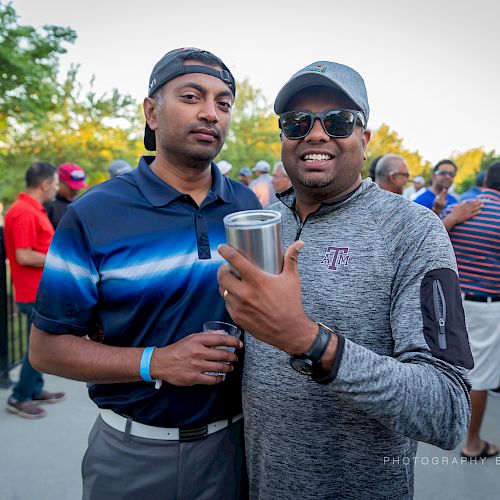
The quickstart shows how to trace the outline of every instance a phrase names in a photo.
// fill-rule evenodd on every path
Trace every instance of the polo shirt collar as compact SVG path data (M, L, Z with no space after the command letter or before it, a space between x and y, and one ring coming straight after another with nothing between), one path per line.
M167 205L179 197L183 195L156 175L149 166L154 160L155 156L142 156L139 162L138 168L131 173L137 185L144 196L152 206L158 207ZM227 187L227 183L217 167L212 163L211 167L212 181L211 193L225 202L229 202L229 196Z
M42 204L37 200L28 194L24 192L20 192L18 196L18 199L23 201L40 211L45 211L45 210Z

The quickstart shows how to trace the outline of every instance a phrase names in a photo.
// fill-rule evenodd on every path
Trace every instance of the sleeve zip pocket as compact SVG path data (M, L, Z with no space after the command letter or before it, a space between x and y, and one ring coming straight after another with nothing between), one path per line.
M442 286L439 280L435 279L432 284L433 292L433 296L434 310L436 321L438 324L438 338L439 348L442 350L446 350L447 346L446 337L446 303L444 294Z
M469 369L474 365L468 339L457 273L449 268L441 268L428 271L423 278L420 290L423 336L433 356L451 364Z

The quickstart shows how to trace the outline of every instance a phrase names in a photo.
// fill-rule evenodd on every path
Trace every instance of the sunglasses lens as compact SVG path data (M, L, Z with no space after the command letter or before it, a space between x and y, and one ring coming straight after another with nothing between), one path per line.
M349 137L353 132L357 117L355 113L349 110L332 110L324 113L318 113L316 114L303 111L295 111L283 114L280 119L281 127L285 135L290 139L297 139L304 138L311 130L314 118L321 118L324 129L330 137L341 138Z
M454 176L455 178L455 173L447 171L443 171L439 170L435 172L435 174L444 176L453 178Z
M296 139L305 137L308 133L311 127L311 123L312 119L310 114L305 112L291 112L287 113L281 117L281 126L284 133L289 139Z
M343 137L347 137L351 135L353 131L356 120L354 113L348 110L333 110L325 114L323 122L325 130L330 136L342 138Z

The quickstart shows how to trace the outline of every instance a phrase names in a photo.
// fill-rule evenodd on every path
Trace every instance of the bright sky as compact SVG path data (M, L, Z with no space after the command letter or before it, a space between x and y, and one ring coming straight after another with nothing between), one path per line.
M238 81L248 77L253 86L261 89L271 106L278 91L292 74L313 61L332 60L354 67L365 78L371 109L370 125L373 129L385 122L402 137L407 148L419 151L423 158L434 163L456 151L461 152L474 147L500 150L500 75L498 27L500 4L497 0L476 0L470 3L453 0L307 0L249 0L245 1L159 0L138 1L126 0L86 0L82 2L63 0L12 0L22 23L40 27L45 24L69 26L76 30L78 39L63 58L62 70L66 70L71 62L80 64L79 80L87 83L94 73L96 90L103 92L115 87L142 102L152 68L167 50L184 46L194 46L209 50L223 59Z

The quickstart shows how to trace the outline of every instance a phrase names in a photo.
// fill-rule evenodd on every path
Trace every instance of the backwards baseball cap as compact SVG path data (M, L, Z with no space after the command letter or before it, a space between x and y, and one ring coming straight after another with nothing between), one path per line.
M123 174L132 170L132 168L129 163L124 160L119 159L114 161L110 163L108 167L108 171L111 177L114 177Z
M64 181L70 189L77 190L89 187L88 186L85 181L86 177L85 171L80 167L77 164L66 163L61 165L57 168L57 172L60 180Z
M229 87L234 97L236 93L236 87L234 78L228 67L224 64L220 58L207 51L191 47L189 48L181 48L173 50L164 55L156 64L152 71L149 81L148 97L153 97L160 88L169 81L181 75L193 73L200 73L210 75L218 78L225 82ZM144 141L145 148L150 151L156 151L155 135L146 122ZM188 60L194 60L202 62L204 64L194 64L185 65L184 62ZM206 64L211 64L220 66L222 70L216 69ZM211 62L203 62L207 60Z
M279 115L284 112L289 101L300 91L311 86L325 86L338 90L351 100L356 107L363 113L366 122L368 122L369 114L369 107L367 93L363 78L353 69L348 66L333 62L327 61L318 61L307 66L294 74L278 93L274 105L274 112Z

